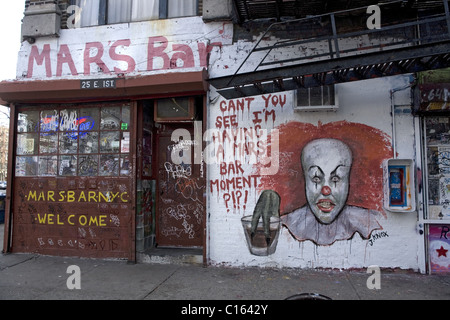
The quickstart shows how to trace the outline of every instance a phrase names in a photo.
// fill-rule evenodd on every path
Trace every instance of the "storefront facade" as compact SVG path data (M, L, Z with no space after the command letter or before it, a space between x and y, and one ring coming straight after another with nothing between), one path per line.
M200 16L175 19L61 29L59 37L37 37L35 41L24 41L19 56L17 79L3 83L3 100L10 102L12 138L10 160L9 218L6 251L15 252L32 252L51 255L138 260L137 254L155 246L205 249L206 167L190 161L190 152L194 135L202 137L205 128L202 124L206 114L207 74L207 62L210 51L223 44L230 43L232 26L221 23L204 23ZM185 148L172 139L173 132L181 132L180 139L185 139ZM172 159L175 154L183 159L175 164Z
M260 37L259 29L246 30L229 21L192 16L171 19L140 21L60 29L59 37L41 36L23 43L20 52L16 80L1 83L0 97L11 105L11 122L5 252L33 252L50 255L139 260L139 254L154 247L203 249L203 264L217 265L307 268L365 268L374 265L384 268L410 269L421 272L448 272L447 253L445 158L448 116L416 112L428 101L418 102L417 89L431 97L429 88L413 73L300 89L258 94L228 100L207 80L233 74ZM299 51L293 49L269 57L274 60L299 55ZM266 40L270 43L282 42L290 33L285 33ZM306 54L320 54L324 47L305 47ZM245 69L252 69L260 60L246 59ZM371 47L362 36L357 42L359 47ZM343 43L349 46L357 41L352 38Z
M450 264L448 258L450 225L449 227L448 200L448 168L447 153L449 145L447 137L449 131L448 94L449 70L445 69L422 73L419 77L419 84L416 89L416 114L420 119L422 127L423 160L424 166L423 185L425 197L424 214L420 221L426 235L426 250L427 270L433 273L448 273Z

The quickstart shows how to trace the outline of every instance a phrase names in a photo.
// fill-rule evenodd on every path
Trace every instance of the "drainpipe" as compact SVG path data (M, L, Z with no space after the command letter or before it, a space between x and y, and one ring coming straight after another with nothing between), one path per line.
M395 110L395 104L394 99L395 93L408 89L409 89L413 86L413 82L403 87L397 88L390 90L391 109L392 119L392 135L393 155L393 159L397 159L396 135L396 131Z

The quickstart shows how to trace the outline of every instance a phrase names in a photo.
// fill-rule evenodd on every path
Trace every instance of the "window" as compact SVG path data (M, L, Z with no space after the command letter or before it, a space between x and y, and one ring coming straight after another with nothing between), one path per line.
M296 90L296 104L295 111L308 111L331 110L335 110L338 108L336 104L336 100L335 85L330 85L328 86L323 86L308 88L304 88Z
M191 16L196 16L198 13L199 0L71 0L71 5L68 9L69 20L68 27L83 27L100 25L118 23L150 20Z
M427 219L434 220L450 220L450 130L450 117L442 116L433 116L424 118L426 151L426 182L428 200Z
M130 131L131 125L130 108L128 104L114 104L95 107L50 108L43 110L32 110L20 112L18 116L16 160L16 176L23 177L29 177L38 176L42 177L103 176L129 176L130 167Z
M195 98L168 98L166 99L160 99L155 101L155 121L158 122L185 121L192 121L195 116Z

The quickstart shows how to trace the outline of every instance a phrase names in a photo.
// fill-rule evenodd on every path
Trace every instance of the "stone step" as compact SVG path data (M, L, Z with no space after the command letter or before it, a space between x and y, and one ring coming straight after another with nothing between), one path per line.
M146 250L146 251L137 253L137 263L146 263L169 264L184 264L199 265L203 265L203 249L199 248L163 248L159 247Z

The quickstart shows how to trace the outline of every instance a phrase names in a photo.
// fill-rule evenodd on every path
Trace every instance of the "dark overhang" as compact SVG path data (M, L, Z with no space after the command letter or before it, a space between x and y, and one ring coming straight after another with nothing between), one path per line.
M201 71L187 72L169 72L160 74L141 76L128 76L115 78L115 88L103 88L86 90L82 88L81 81L87 79L64 79L12 81L6 81L0 82L0 100L4 100L4 104L14 103L18 104L29 103L51 103L74 102L118 100L127 99L140 99L167 96L194 94L204 94L207 90L208 86L205 80L207 75L206 70Z
M350 10L358 8L367 7L371 5L382 5L392 3L401 2L402 7L414 10L425 10L432 9L442 4L441 0L404 0L400 1L396 0L305 0L233 0L235 18L240 24L250 21L261 19L276 19L277 21L297 19L340 11Z

